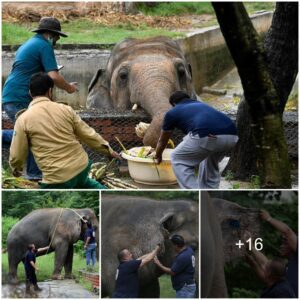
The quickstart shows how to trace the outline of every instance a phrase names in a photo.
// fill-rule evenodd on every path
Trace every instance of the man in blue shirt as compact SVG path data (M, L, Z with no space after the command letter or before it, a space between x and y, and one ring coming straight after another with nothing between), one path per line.
M186 246L185 242L182 236L178 235L174 235L171 239L177 254L171 268L166 267L161 264L157 257L154 258L154 261L158 267L171 276L172 285L176 293L176 298L195 298L196 290L196 284L194 279L195 267L195 258L193 248Z
M85 242L84 246L86 253L86 264L89 269L90 263L91 260L92 262L92 266L93 268L96 263L96 251L97 245L96 240L95 231L92 226L92 223L89 221L86 223L88 228L86 229L84 237Z
M278 258L274 258L266 264L265 269L265 280L267 287L262 291L261 298L296 298L295 294L289 282L287 281L285 276L286 274L284 262Z
M288 259L288 262L285 268L285 277L287 281L293 290L295 297L299 298L298 297L298 238L295 232L286 224L281 221L274 218L265 210L261 210L260 217L262 220L267 222L282 234L282 242L280 246L280 255ZM247 260L254 269L259 278L266 283L266 268L271 261L261 251L257 251L253 245L250 255L249 255ZM248 233L245 239L246 241L248 238Z
M31 100L31 97L29 93L29 84L31 76L38 72L46 72L53 80L55 85L59 88L64 90L69 93L74 93L77 89L77 83L68 83L59 73L53 47L62 35L62 37L67 37L67 35L61 31L61 27L60 23L57 19L50 17L45 17L40 20L38 28L32 31L38 33L17 49L14 63L11 71L3 87L2 96L3 109L11 120L15 123L16 115L19 111L27 108ZM28 156L27 165L27 178L31 180L38 180L42 178L42 174L35 162L31 151ZM11 131L3 131L3 140L11 139Z
M31 243L28 247L28 251L26 252L24 260L24 264L26 276L26 293L30 293L30 285L33 284L35 291L39 291L43 290L37 285L37 280L35 272L39 270L36 265L36 256L37 254L48 250L49 246L42 248L36 249L35 245Z
M238 140L236 127L229 117L206 104L196 100L190 99L189 95L181 91L177 91L171 95L169 101L173 108L166 113L164 120L160 137L156 147L156 153L155 158L159 164L162 159L162 154L171 136L172 131L177 128L183 131L186 135L181 143L176 147L171 156L171 160L173 169L180 187L193 189L204 188L210 188L214 189L219 187L220 181L219 162L224 158L225 154L231 150ZM194 173L199 166L198 177Z
M151 252L137 259L133 259L133 254L127 249L122 249L118 255L118 259L120 263L117 270L116 275L116 281L115 290L111 298L138 298L139 286L138 273L138 269L142 267L154 259L160 248L158 244L155 249Z

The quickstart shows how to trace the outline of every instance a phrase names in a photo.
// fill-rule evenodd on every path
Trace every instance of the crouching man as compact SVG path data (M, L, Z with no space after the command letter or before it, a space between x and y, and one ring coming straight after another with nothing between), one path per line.
M31 77L30 84L30 94L32 99L27 110L19 114L16 121L14 129L14 134L10 150L10 158L9 160L14 176L20 176L30 148L34 156L38 166L44 175L41 184L41 188L70 189L74 188L101 189L106 188L96 181L88 177L91 163L88 158L88 156L80 142L81 141L96 151L102 153L111 158L120 158L119 154L113 151L107 142L81 119L70 106L60 103L53 102L53 91L54 83L50 76L45 73L36 73Z

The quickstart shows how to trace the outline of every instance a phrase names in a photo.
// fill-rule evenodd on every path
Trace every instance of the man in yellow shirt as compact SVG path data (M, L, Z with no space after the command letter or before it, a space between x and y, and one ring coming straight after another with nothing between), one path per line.
M42 188L62 188L66 189L71 188L104 189L105 187L96 181L88 177L91 163L88 158L88 156L80 142L81 141L96 151L104 154L111 158L120 158L119 154L112 150L108 143L79 117L70 106L52 101L52 91L54 83L50 76L45 73L37 73L32 76L30 83L30 92L32 99L27 110L19 114L14 127L14 134L10 150L10 155L9 162L15 176L20 176L30 148L40 169L42 170L43 178L40 184Z

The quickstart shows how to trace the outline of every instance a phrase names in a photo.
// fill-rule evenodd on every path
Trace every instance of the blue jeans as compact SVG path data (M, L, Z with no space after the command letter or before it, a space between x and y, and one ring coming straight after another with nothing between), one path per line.
M176 298L195 298L196 290L196 285L195 283L193 284L188 284L190 285L185 284L180 290L176 291Z
M91 259L92 261L92 265L93 267L96 263L96 243L92 243L94 244L89 244L86 249L86 263L88 267L90 264Z
M36 163L33 155L30 149L28 155L27 159L26 178L30 180L35 179L42 179L42 173L41 171L38 167ZM10 103L4 103L3 105L3 109L7 114L11 121L15 124L15 120L16 120L15 116L17 112L28 107L27 103L12 102ZM12 137L13 135L12 130L3 130L2 135L2 142L4 146L5 147L9 147L11 143Z
M12 141L13 134L13 130L9 129L3 129L2 132L2 144L3 148L9 149Z

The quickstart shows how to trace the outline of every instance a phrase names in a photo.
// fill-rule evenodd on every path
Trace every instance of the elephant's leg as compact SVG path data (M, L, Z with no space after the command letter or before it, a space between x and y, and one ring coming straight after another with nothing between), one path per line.
M60 242L55 243L55 262L54 269L52 277L52 279L61 279L61 272L66 260L68 252L69 244L63 241L58 241Z
M139 293L139 298L160 298L160 290L159 281L157 277L155 280L154 278L151 282L147 282L147 284L142 286L140 286Z
M18 264L19 264L21 260L18 255L18 254L13 252L9 252L8 254L9 272L8 276L8 280L10 284L17 284L18 282L17 276L17 272Z
M68 251L65 262L64 266L65 272L65 278L73 278L72 272L73 256L73 245L69 245Z

